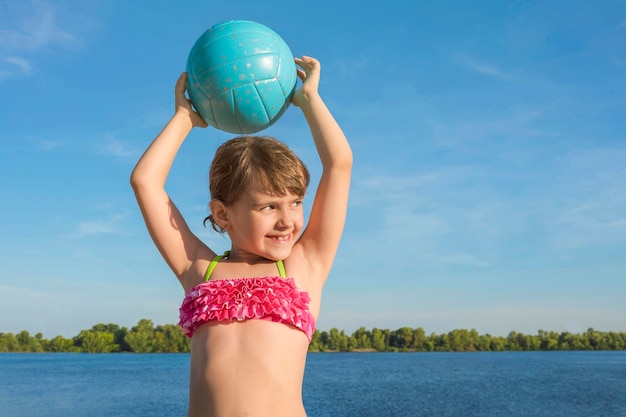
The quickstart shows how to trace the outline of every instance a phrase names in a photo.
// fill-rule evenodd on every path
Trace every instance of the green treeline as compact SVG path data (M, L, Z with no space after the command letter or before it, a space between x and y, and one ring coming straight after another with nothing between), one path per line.
M581 334L538 330L538 335L527 335L513 331L505 337L478 334L476 330L457 329L443 334L432 333L428 336L422 327L414 329L406 326L393 331L375 328L370 331L362 327L350 335L333 328L329 331L315 332L309 351L335 351L424 352L464 352L487 351L542 351L559 350L563 351L576 350L626 350L626 332L605 332L597 331L592 328Z
M76 336L70 339L58 336L50 340L45 339L41 333L32 336L25 329L17 334L9 333L0 333L0 352L74 352L97 353L127 352L142 353L167 353L190 352L189 340L179 326L173 324L154 326L151 320L141 319L138 324L130 329L114 324L96 324L89 330L83 330Z
M591 328L580 334L539 330L537 335L527 335L513 331L506 336L481 335L475 330L458 329L442 334L426 334L423 328L403 327L394 331L375 328L369 330L362 327L350 335L341 330L334 328L329 331L316 330L309 348L310 352L349 351L405 352L462 352L485 351L515 351L626 350L626 332L602 332ZM40 332L32 337L26 329L18 333L0 333L0 352L75 352L98 353L123 352L148 353L167 353L190 352L189 340L178 326L171 324L154 326L151 320L143 319L130 329L114 324L98 324L87 330L83 330L75 337L68 339L58 336L50 340L44 338Z

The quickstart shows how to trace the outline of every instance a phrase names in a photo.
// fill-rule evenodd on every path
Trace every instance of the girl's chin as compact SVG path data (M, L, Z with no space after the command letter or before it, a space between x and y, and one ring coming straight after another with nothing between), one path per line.
M263 256L268 259L273 260L283 260L287 258L291 253L293 245L285 245L282 247L272 248L268 248L265 252Z

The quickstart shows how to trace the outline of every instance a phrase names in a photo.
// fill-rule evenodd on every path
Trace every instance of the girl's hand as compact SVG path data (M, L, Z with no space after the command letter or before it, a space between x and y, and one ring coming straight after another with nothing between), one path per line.
M292 98L292 102L295 106L300 107L307 104L313 96L317 95L320 77L321 66L318 60L314 58L306 56L302 56L302 58L295 58L295 62L300 68L297 69L297 75L302 80L303 84L300 89L296 90Z
M183 72L177 81L175 87L175 113L181 112L185 113L190 119L194 127L207 127L208 125L197 112L193 110L190 99L185 96L186 88L187 73Z

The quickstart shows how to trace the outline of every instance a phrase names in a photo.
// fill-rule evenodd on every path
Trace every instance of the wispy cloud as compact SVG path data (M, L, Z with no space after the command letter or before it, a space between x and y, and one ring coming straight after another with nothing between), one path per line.
M626 149L591 149L563 157L560 161L561 182L554 194L560 197L555 199L553 203L544 207L546 228L550 233L555 250L562 251L605 246L609 248L626 243L626 169L622 167L624 158L626 158Z
M488 162L501 161L495 164L453 165L446 163L432 169L417 166L413 172L361 177L355 181L351 201L350 223L368 231L368 239L382 246L394 247L396 253L406 250L407 256L420 257L421 264L432 263L480 268L496 267L503 264L513 265L519 262L543 262L576 257L581 262L593 262L594 254L612 252L626 243L626 170L623 166L626 149L618 146L581 149L566 142L540 141L520 156L514 148L501 159L491 153L484 159ZM529 130L525 124L531 116L519 118L515 129ZM488 131L505 131L506 122L494 124ZM363 239L357 232L354 238ZM510 184L502 188L503 181Z
M35 67L32 59L27 58L28 55L55 44L74 44L78 43L77 39L70 33L60 28L57 23L56 10L52 3L37 1L26 2L20 1L8 1L3 7L4 16L0 16L0 78L8 78L17 74L26 75L32 73Z
M4 57L0 57L0 61L5 62L3 63L9 64L9 67L18 68L22 74L28 74L32 71L33 67L29 61L23 58L15 56L6 56Z
M46 140L41 140L37 142L37 144L41 150L46 151L48 151L56 149L63 146L65 144L64 143L60 141Z
M104 142L104 143L99 146L99 152L106 155L123 158L136 157L141 151L135 148L131 148L125 143L119 140L112 137L107 137Z
M89 222L83 222L78 225L78 236L81 237L90 235L103 234L107 234L116 233L116 229L112 223L107 221L93 221Z
M455 121L447 120L443 121L432 119L427 121L433 133L434 140L440 145L455 147L459 145L488 141L492 142L497 137L498 141L516 139L527 139L537 137L552 137L559 136L561 132L534 127L535 122L540 121L543 114L542 110L538 108L526 108L509 115L499 115L492 118Z
M336 61L333 65L338 71L340 78L346 78L353 77L355 72L356 71L366 67L370 64L370 57L361 56L360 58L354 59L344 59Z
M408 190L412 190L418 187L435 181L441 177L440 172L431 172L423 174L418 174L398 177L394 176L377 176L363 179L358 182L361 187L377 192L393 193Z
M474 256L469 254L456 254L450 255L443 256L439 259L445 263L476 267L486 267L492 265L488 262L480 260Z
M83 237L96 235L113 234L127 234L119 225L124 218L121 214L107 219L81 222L77 226L77 230L75 234L76 237Z
M626 58L616 57L615 58L614 56L613 61L616 66L622 67L626 67Z
M11 51L30 50L37 50L52 43L74 43L77 41L75 37L57 26L56 17L56 11L54 7L51 3L35 1L36 2L9 2L8 9L8 16L2 19L3 27L0 31L0 48Z
M509 79L513 78L512 74L501 69L494 65L479 61L463 53L454 53L452 56L452 60L458 65L472 72L501 79Z
M25 287L21 287L12 285L6 285L0 284L0 294L2 294L8 299L18 296L28 295L28 297L34 296L35 297L43 297L45 293L36 288Z

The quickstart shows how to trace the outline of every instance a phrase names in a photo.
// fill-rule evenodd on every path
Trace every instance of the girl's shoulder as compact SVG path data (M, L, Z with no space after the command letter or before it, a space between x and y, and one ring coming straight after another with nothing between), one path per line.
M286 273L288 277L293 277L300 288L309 290L313 290L324 283L317 271L313 260L310 259L304 247L300 244L296 244L293 248L291 253L288 258L283 261L285 267Z
M187 291L204 281L205 274L209 266L217 255L214 251L209 248L205 243L201 243L198 247L189 269L181 280L181 283L185 291Z

